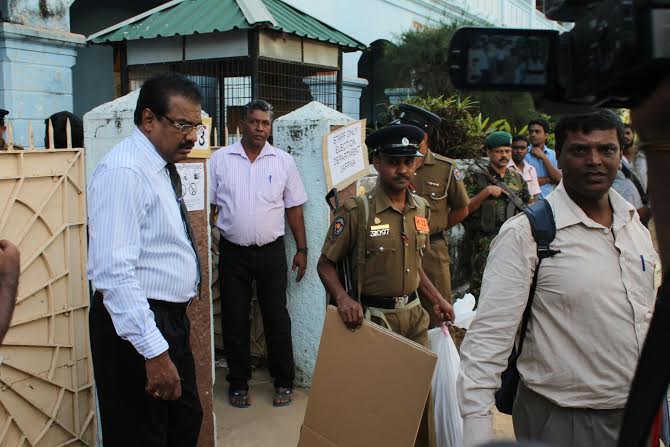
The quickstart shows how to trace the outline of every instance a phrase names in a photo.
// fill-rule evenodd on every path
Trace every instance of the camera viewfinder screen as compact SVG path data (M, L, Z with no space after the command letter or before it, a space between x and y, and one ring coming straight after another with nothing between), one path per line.
M467 83L472 84L505 85L534 86L544 86L547 82L547 64L550 48L550 41L545 37L503 34L481 34L473 36L472 43L468 52L467 69Z

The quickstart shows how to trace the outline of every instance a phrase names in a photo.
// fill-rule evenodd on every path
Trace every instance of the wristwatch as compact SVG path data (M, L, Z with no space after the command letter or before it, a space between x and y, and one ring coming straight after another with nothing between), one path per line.
M308 252L308 248L306 247L302 248L297 248L297 253L302 253L307 254Z

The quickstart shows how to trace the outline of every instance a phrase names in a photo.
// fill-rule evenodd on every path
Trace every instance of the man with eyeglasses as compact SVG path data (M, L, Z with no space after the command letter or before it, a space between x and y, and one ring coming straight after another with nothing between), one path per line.
M258 301L261 311L268 354L269 371L274 380L275 392L272 405L279 407L291 404L294 370L290 317L286 307L287 263L284 240L285 217L295 238L297 249L292 261L292 271L297 271L296 281L300 281L305 274L307 263L307 249L302 206L308 199L294 159L290 154L268 143L273 117L272 105L262 100L255 100L245 105L239 125L243 138L234 144L217 150L210 160L210 193L212 224L217 226L221 235L220 243L219 276L221 280L221 308L224 351L228 366L229 402L233 407L244 408L251 405L248 382L251 377L250 340L250 306L252 295L252 285L255 280Z
M137 128L103 158L92 175L88 190L89 240L88 275L96 291L91 301L89 324L94 371L105 447L138 446L146 447L193 446L197 444L202 418L202 410L197 390L194 361L189 342L189 323L185 308L198 296L200 283L200 265L182 197L181 182L174 163L185 160L194 145L201 122L201 93L197 85L181 75L170 73L157 76L145 82L139 94L134 119Z

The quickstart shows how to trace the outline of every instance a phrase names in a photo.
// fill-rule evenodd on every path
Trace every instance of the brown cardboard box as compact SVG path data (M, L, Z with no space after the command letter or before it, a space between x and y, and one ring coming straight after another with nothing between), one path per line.
M360 446L413 447L427 397L437 357L427 349L400 336L366 321L360 329L354 332L347 329L333 306L329 306L327 312L306 413L302 427L298 447L356 447Z

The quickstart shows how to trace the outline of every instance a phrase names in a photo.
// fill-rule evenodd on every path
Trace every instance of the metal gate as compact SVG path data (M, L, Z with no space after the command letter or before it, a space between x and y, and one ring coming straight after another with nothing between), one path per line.
M21 273L17 302L10 329L0 349L0 446L95 446L96 426L93 374L90 355L88 323L89 296L86 275L86 187L83 149L15 150L0 152L0 239L8 239L17 245L21 253Z

